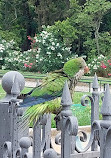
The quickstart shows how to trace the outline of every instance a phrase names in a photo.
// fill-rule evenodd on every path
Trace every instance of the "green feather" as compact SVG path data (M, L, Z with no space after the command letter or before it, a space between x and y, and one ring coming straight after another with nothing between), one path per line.
M64 73L70 77L74 77L75 74L83 67L84 67L85 62L84 62L83 58L79 57L81 58L78 58L72 59L68 61L64 64L63 71Z
M27 119L29 120L29 124L32 124L37 121L39 117L45 113L58 113L60 111L61 107L60 103L60 99L56 98L58 99L55 99L49 102L46 102L42 104L35 105L27 109L23 117L24 120L28 120Z
M41 96L45 94L50 94L48 95L52 94L52 96L54 92L61 91L67 78L68 77L61 76L61 75L56 73L52 74L50 73L43 82L41 86L35 89L31 95L32 96Z

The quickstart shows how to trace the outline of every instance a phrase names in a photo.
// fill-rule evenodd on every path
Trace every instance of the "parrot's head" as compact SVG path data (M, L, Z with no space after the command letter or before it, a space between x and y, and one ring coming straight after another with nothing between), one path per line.
M75 74L79 72L79 70L84 70L84 74L89 72L89 69L85 61L82 57L77 57L79 58L75 58L70 60L65 63L63 69L64 73L70 77L74 77Z

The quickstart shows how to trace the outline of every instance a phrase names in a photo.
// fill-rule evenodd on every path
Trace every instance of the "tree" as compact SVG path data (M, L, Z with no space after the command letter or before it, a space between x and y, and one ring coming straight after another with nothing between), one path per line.
M18 45L23 49L21 50L26 50L30 48L30 44L28 39L27 38L28 35L34 36L36 32L37 28L37 23L35 19L34 19L36 16L35 10L33 5L29 4L28 0L9 0L11 1L6 0L2 0L0 4L0 33L4 39L9 40L14 39L14 41L17 41Z
M66 13L69 8L70 3L69 0L55 0L57 1L53 0L34 0L33 3L34 3L36 7L36 11L38 18L37 16L38 26L38 30L41 31L42 29L42 25L53 25L55 21L61 20L61 21L65 19L67 17L67 13Z
M91 25L92 29L93 29L96 43L97 50L97 54L100 55L99 40L98 42L99 37L99 33L100 25L102 21L103 16L106 14L111 7L111 2L109 2L105 0L92 0L94 1L90 0L87 0L85 4L85 7L83 11L85 13L89 20L88 21L88 25Z
M69 16L66 20L57 22L55 24L51 29L55 32L56 35L61 37L61 40L62 38L64 42L68 42L68 44L72 45L72 49L74 52L75 53L79 55L83 54L87 55L86 53L86 49L87 47L84 47L84 42L90 39L95 40L96 48L97 51L95 51L96 54L100 54L99 37L99 31L103 16L108 12L111 7L111 2L104 0L86 0L86 3L83 5L79 5L78 1L76 0L71 0L70 7L70 8L68 12ZM86 46L86 42L85 45Z

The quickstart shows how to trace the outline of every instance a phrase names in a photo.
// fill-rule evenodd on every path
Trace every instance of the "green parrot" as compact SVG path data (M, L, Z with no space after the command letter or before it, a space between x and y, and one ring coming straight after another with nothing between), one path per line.
M71 95L72 98L73 96L74 91L76 84L77 84L79 79L81 79L82 76L89 71L89 70L84 59L81 57L77 57L79 58L71 59L65 63L62 69L54 71L50 73L42 80L42 84L36 87L27 94L23 95L25 96L23 103L21 103L20 107L29 107L26 111L24 117L25 118L29 118L30 122L34 121L32 120L37 120L39 116L44 114L45 113L52 113L57 114L59 113L61 108L60 103L60 99L57 98L60 97L61 97L64 85L66 80L68 81L69 88Z

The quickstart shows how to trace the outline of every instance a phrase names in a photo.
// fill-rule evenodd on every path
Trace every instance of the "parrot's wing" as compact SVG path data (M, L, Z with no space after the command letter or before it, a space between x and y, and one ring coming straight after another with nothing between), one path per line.
M49 73L49 75L45 78L44 78L43 82L39 87L35 88L33 92L32 91L31 96L35 96L35 97L39 96L43 96L47 94L48 95L53 95L58 92L60 92L63 88L64 84L67 79L67 77L62 75L61 73Z
M27 118L30 122L32 121L33 123L33 120L37 120L39 116L44 114L45 113L49 113L47 112L54 113L58 109L60 108L60 104L54 103L53 102L54 99L61 96L62 94L63 89L65 81L67 80L67 77L61 75L57 73L58 74L52 74L44 80L42 84L38 87L34 89L34 90L31 94L31 96L27 96L21 104L22 107L25 107L29 106L29 107L26 111L23 117L27 120ZM41 103L43 104L40 104Z
M63 88L65 81L68 78L60 75L62 74L58 73L60 74L56 73L52 73L54 74L49 74L49 76L44 79L42 84L36 88L35 88L30 92L29 92L27 97L27 94L23 101L20 105L23 107L26 107L35 105L46 102L47 101L49 101L61 96Z
M53 95L46 94L42 96L34 97L28 96L25 98L24 99L22 103L20 103L20 106L23 107L28 107L39 104L43 103L47 101L49 101L61 96L62 92L62 90L56 93L51 94Z

